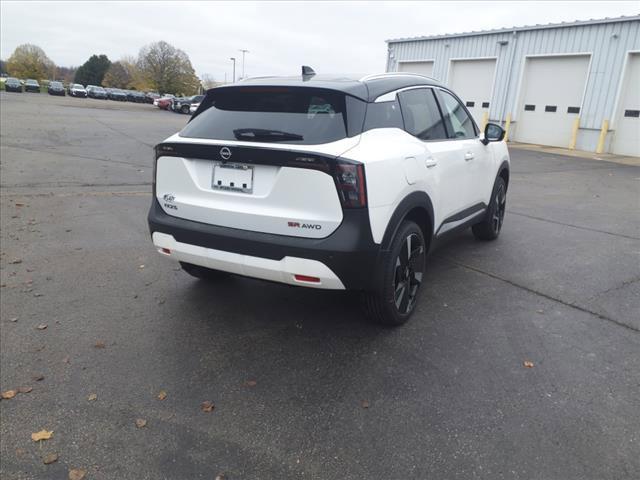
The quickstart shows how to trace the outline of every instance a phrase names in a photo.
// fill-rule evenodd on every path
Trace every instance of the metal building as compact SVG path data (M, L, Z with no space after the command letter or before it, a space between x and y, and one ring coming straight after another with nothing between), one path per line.
M507 28L495 30L388 40L387 71L409 71L433 77L447 84L460 96L480 126L488 121L503 124L510 140L582 150L640 156L640 16L634 16L554 24Z

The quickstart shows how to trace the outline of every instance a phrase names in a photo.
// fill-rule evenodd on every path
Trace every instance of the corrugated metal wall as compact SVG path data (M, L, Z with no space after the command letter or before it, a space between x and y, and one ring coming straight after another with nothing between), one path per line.
M603 119L611 119L614 109L624 63L628 51L640 50L640 20L636 19L602 23L472 35L410 41L389 41L387 71L397 71L398 62L410 61L435 60L433 76L447 84L451 59L497 57L497 68L489 115L492 121L504 121L508 112L517 121L518 96L526 55L591 53L591 61L581 115L580 128L600 130ZM500 41L507 41L506 45L499 45Z

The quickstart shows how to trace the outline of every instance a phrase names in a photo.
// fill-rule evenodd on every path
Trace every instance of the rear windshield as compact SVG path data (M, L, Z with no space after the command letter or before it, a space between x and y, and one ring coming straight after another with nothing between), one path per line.
M299 144L318 144L331 142L356 135L361 132L366 103L338 91L300 87L232 87L211 91L203 101L202 108L179 134L183 137L264 142L277 142Z

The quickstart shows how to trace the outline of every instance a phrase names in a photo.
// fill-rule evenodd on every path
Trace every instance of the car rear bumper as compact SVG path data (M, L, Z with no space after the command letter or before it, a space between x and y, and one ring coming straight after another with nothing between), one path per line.
M166 215L154 197L148 217L149 226L154 244L163 253L162 249L168 249L176 259L202 266L247 276L301 286L330 289L373 290L377 284L380 247L372 241L367 209L346 209L342 223L329 237L318 239L303 238L255 232L211 225ZM296 280L294 275L316 277L319 281L311 282Z

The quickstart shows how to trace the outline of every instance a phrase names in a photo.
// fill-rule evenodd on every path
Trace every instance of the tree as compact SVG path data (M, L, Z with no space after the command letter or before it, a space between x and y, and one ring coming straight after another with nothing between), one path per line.
M187 54L164 41L159 41L143 47L140 51L138 61L138 66L144 80L150 87L159 92L189 95L197 93L200 88L200 84Z
M6 62L4 60L0 60L0 73L3 74L7 74L6 66Z
M128 89L131 82L131 78L129 73L122 63L119 61L115 61L117 62L112 63L110 67L106 73L103 80L103 85L107 87L112 87L117 88Z
M219 85L219 83L215 81L214 77L211 75L206 73L202 75L201 79L201 83L204 90L207 90L215 87Z
M56 67L56 73L54 79L65 82L65 83L69 83L73 82L77 68L75 67Z
M53 72L54 64L40 47L30 44L24 44L17 47L7 61L6 66L7 72L12 76L19 78L32 78L38 80L48 78Z
M99 55L93 55L81 66L77 70L75 74L75 82L85 85L101 85L105 75L111 65L111 62L106 55L103 54Z

